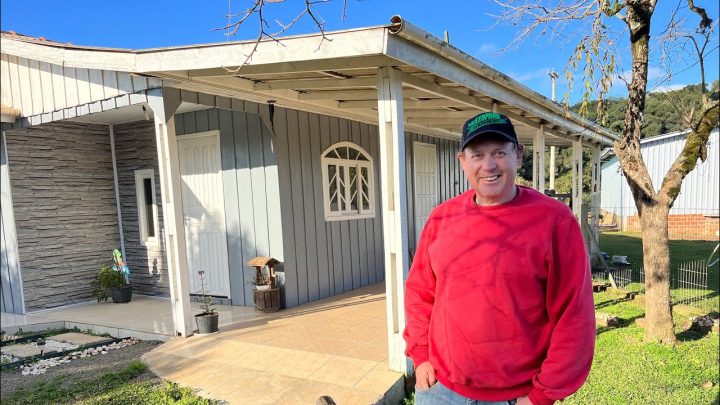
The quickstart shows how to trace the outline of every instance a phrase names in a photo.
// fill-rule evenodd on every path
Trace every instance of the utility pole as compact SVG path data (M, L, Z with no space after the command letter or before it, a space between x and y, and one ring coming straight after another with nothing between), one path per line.
M549 189L555 191L555 163L556 147L551 145L550 150L549 175ZM548 73L552 82L551 91L552 101L556 101L556 80L559 74L553 70Z

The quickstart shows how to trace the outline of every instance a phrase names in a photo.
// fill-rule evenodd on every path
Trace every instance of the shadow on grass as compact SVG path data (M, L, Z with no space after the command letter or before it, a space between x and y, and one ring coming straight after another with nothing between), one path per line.
M604 301L598 302L595 303L595 308L596 310L609 306L618 304L624 302L633 300L633 298L629 296L624 296L626 297L621 297L610 299Z
M633 324L635 320L644 316L643 314L628 318L619 318L619 326L604 326L596 328L596 337L603 333L617 329L624 328Z
M696 341L702 339L710 333L710 328L705 328L701 330L692 329L688 329L675 335L680 342Z

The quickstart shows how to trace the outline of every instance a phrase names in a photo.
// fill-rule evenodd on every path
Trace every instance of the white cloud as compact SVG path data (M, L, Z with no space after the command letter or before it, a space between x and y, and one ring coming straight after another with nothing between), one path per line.
M498 48L495 44L491 43L485 43L481 44L478 50L478 54L481 55L495 54L498 50Z
M660 68L654 67L648 67L648 89L654 88L657 85L662 82L665 82L668 77L667 72ZM627 90L627 85L630 81L632 76L632 71L624 71L614 77L613 80L612 87L616 89L620 89Z
M522 73L512 73L507 75L520 82L525 82L543 78L547 78L549 83L549 79L548 72L552 69L545 67L536 70Z

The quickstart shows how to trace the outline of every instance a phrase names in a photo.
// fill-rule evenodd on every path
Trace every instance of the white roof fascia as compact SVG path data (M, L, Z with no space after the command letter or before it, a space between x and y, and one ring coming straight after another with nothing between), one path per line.
M134 72L136 55L130 51L123 50L114 51L85 49L77 47L67 48L50 45L38 44L17 39L7 36L3 36L2 52L11 55L67 67L107 70L126 72Z
M222 67L235 68L242 65L247 59L247 65L259 65L298 61L321 61L327 59L375 55L382 54L385 28L374 28L367 30L347 31L335 33L326 33L324 38L320 35L298 37L282 38L278 41L270 40L261 41L250 58L246 57L255 49L255 42L235 43L174 49L164 49L146 52L138 52L135 72L140 73L202 69ZM322 70L321 63L317 69Z
M510 105L519 107L541 118L549 123L556 124L569 129L576 134L593 141L609 145L620 138L616 134L597 125L568 114L562 106L533 91L511 78L417 27L396 16L393 19L394 26L389 29L394 35L388 35L387 55L409 64L434 73ZM427 50L426 55L422 55L422 49ZM445 58L436 58L436 54L441 55Z
M678 136L683 136L683 137L690 133L692 131L689 129L685 129L685 130L668 133L652 137L641 139L640 143L643 144L649 143L669 138L680 137Z

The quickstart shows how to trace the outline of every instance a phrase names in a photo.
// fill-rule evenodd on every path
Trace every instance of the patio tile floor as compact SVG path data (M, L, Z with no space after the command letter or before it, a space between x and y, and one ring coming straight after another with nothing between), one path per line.
M34 324L45 322L65 322L66 326L107 332L115 336L133 336L143 339L161 339L167 342L143 356L143 361L159 376L197 389L200 395L225 400L232 404L313 404L320 395L329 395L339 404L355 404L396 403L403 395L403 374L389 371L387 359L386 313L383 284L379 283L337 296L270 314L261 313L247 307L217 305L220 316L220 332L212 335L173 338L172 314L169 300L136 295L128 304L89 303L38 312L23 316L2 313L2 327L23 327L27 330ZM199 312L199 303L192 303L193 311Z

